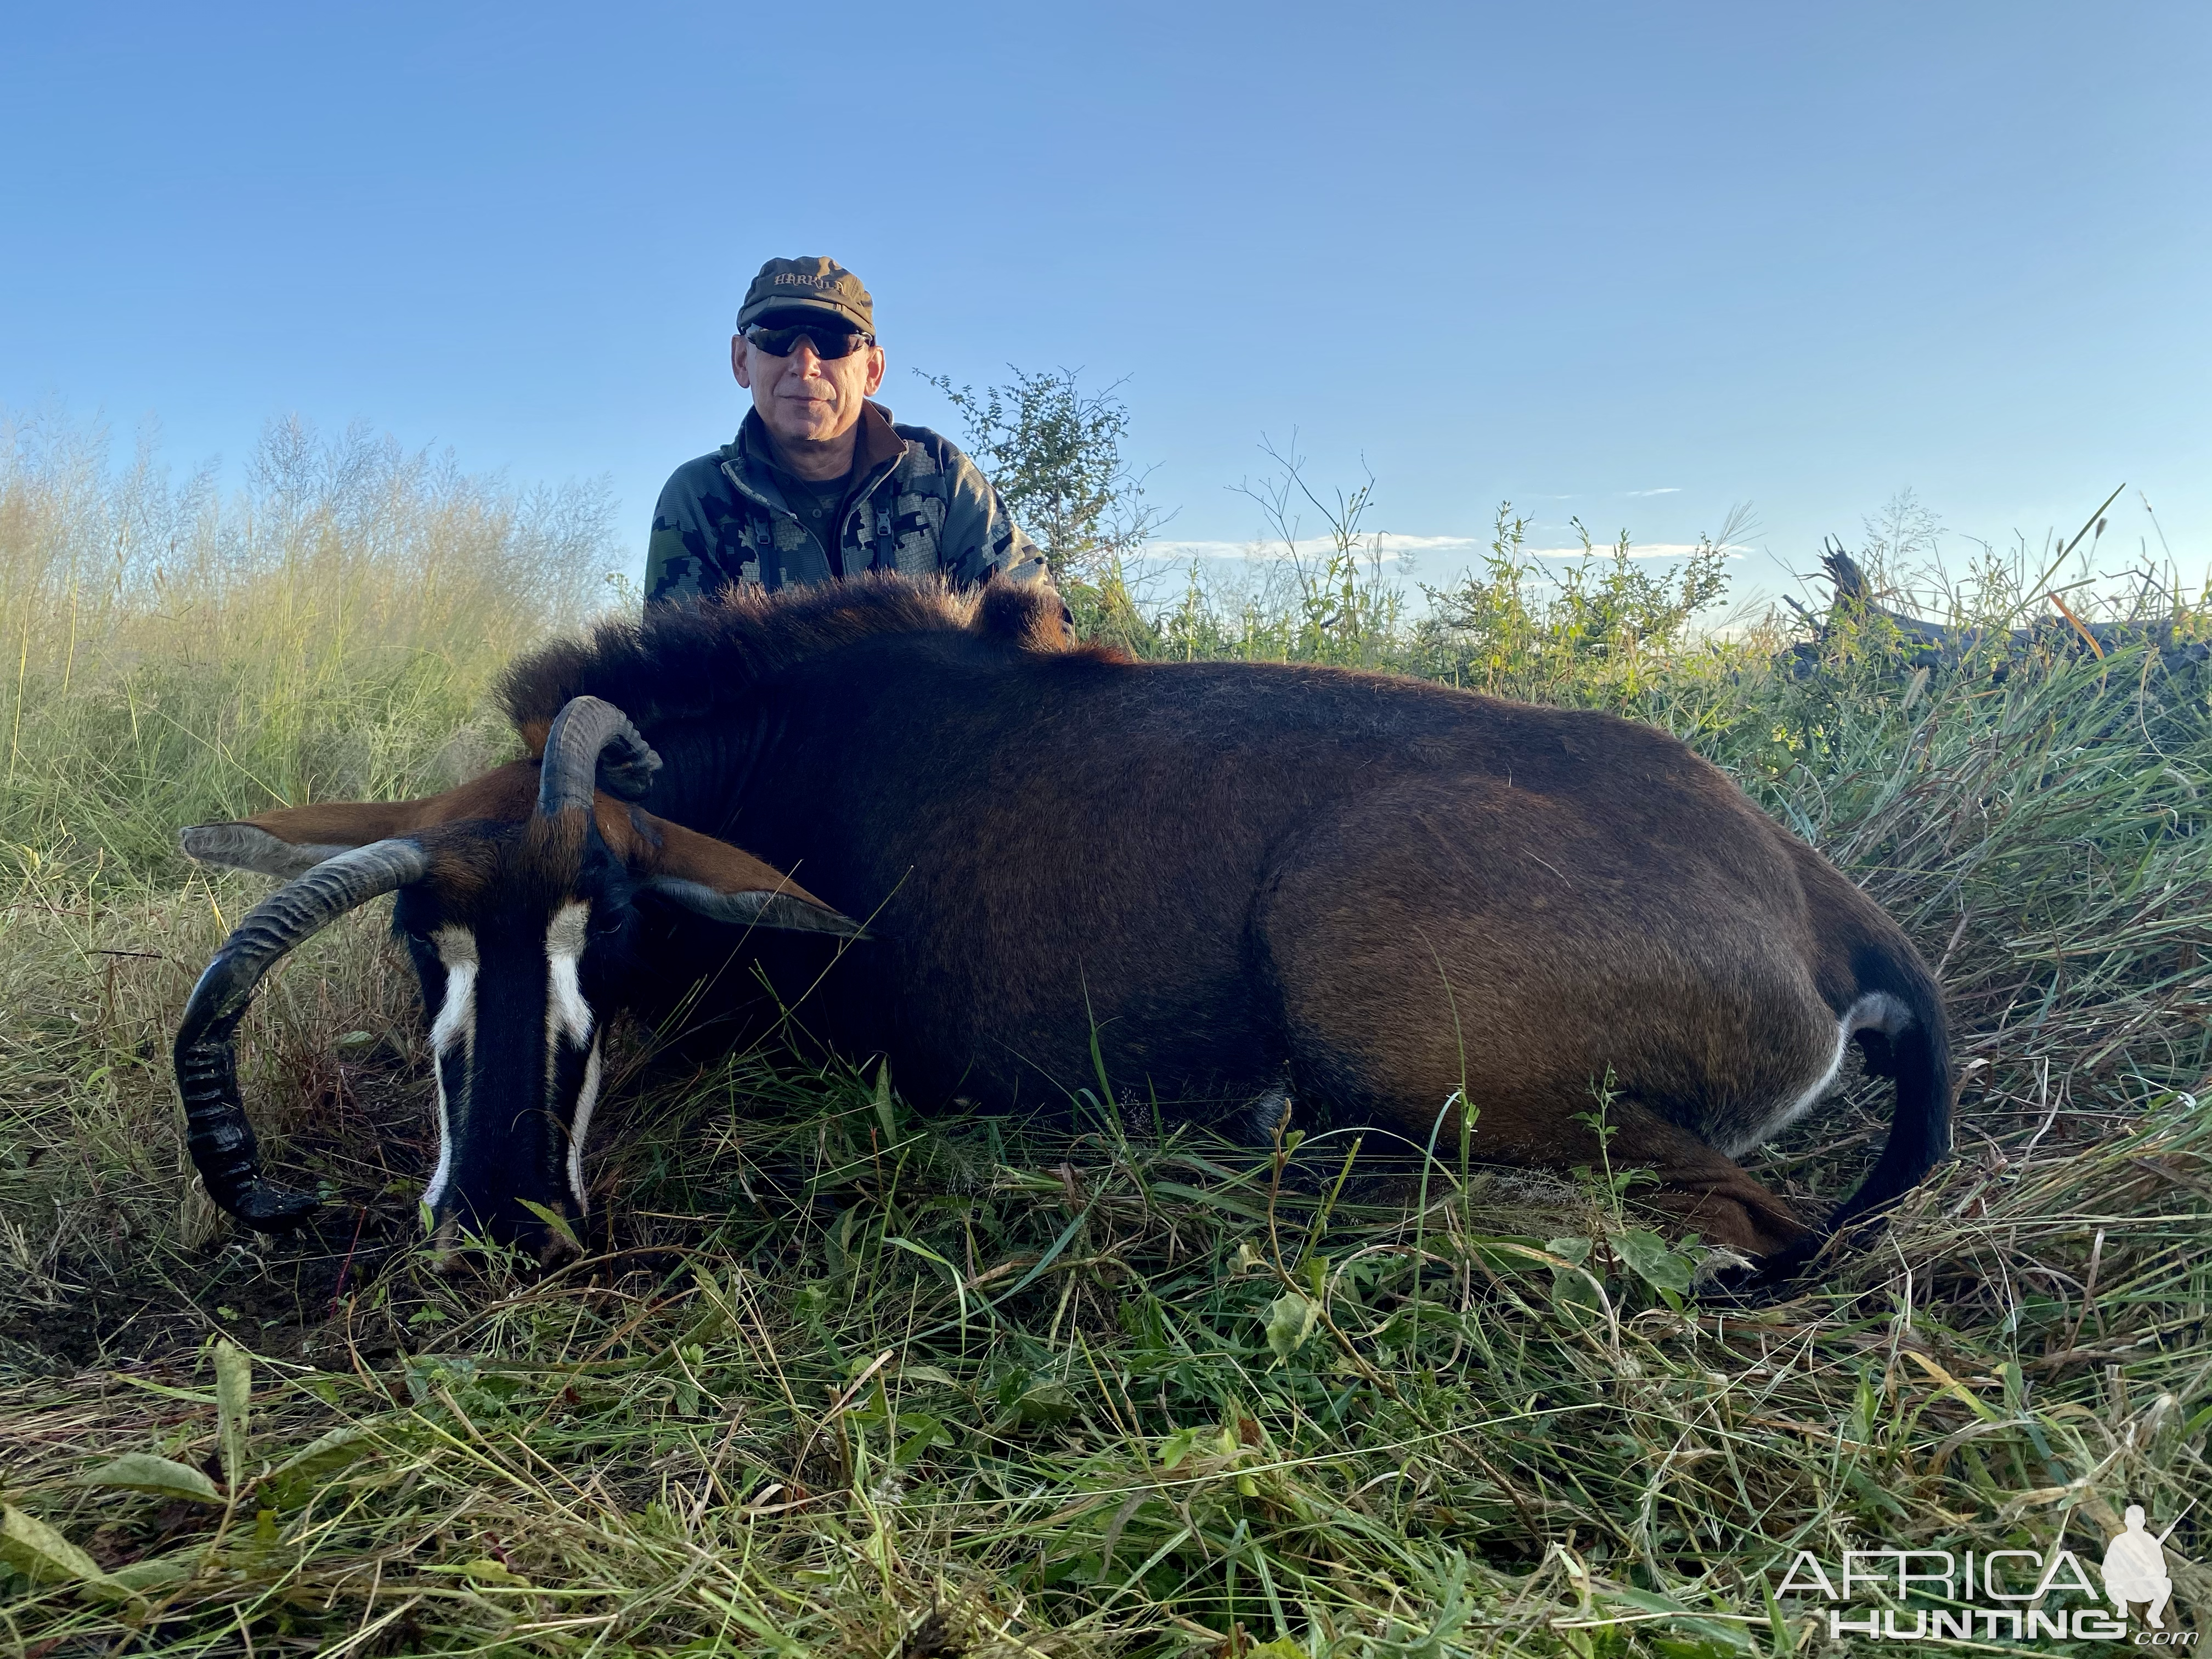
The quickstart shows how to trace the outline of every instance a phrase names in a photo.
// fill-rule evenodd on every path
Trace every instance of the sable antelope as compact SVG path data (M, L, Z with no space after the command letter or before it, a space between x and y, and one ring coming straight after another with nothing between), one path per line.
M506 702L535 759L426 802L296 808L185 832L195 856L297 877L233 939L196 997L178 1054L210 1192L252 1225L285 1225L302 1207L261 1180L230 1078L228 1032L259 972L312 927L374 891L398 890L395 922L421 967L444 1104L433 1209L527 1236L535 1224L508 1200L534 1184L574 1210L595 1036L613 1006L659 974L623 951L643 911L671 900L697 915L841 934L842 956L749 938L780 994L812 984L823 1032L846 1053L888 1055L904 1092L923 1106L960 1093L1001 1108L1058 1099L1093 1076L1092 1040L1117 1091L1190 1110L1296 1095L1339 1122L1382 1125L1421 1145L1471 1102L1476 1155L1498 1164L1557 1167L1597 1162L1594 1095L1610 1080L1610 1162L1656 1174L1656 1200L1707 1238L1788 1265L1910 1188L1947 1152L1952 1089L1938 988L1901 931L1828 863L1761 814L1722 773L1667 735L1608 715L1530 707L1376 673L1249 663L1147 664L1069 641L1050 592L994 585L969 600L891 577L652 612L542 651L511 671ZM1808 1227L1733 1161L1822 1099L1855 1041L1897 1093L1886 1148L1858 1190L1820 1228ZM495 1003L495 981L532 988Z

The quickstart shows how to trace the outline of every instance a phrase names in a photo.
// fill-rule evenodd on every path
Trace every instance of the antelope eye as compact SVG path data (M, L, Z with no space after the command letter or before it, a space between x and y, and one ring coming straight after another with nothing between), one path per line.
M596 934L611 935L622 931L625 918L623 910L611 908L597 908L592 913L592 929Z

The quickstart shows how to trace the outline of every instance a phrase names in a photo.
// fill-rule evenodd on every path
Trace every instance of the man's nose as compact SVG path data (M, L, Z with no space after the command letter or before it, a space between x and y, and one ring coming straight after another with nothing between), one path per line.
M802 379L818 378L822 373L822 361L810 340L802 336L793 348L791 359L792 371Z

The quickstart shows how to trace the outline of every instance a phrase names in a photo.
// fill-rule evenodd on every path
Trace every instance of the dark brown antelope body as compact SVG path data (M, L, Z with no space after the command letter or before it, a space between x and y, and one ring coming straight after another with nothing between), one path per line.
M627 709L669 762L647 799L654 810L799 873L825 902L867 921L877 944L847 953L820 1004L848 1045L886 1053L913 1095L1049 1102L1091 1082L1092 1030L1117 1091L1176 1103L1247 1103L1286 1080L1300 1100L1427 1144L1446 1102L1462 1090L1478 1110L1474 1146L1494 1159L1559 1166L1594 1161L1586 1115L1611 1076L1613 1161L1657 1170L1668 1201L1711 1237L1771 1255L1805 1237L1805 1227L1731 1161L1822 1097L1855 1036L1904 1091L1888 1154L1859 1200L1871 1206L1908 1188L1947 1147L1949 1083L1938 991L1901 932L1834 868L1759 812L1723 775L1667 734L1603 714L1533 708L1385 675L1261 664L1141 664L1063 645L1048 597L994 592L975 625L938 596L890 583L659 617L544 653L510 678L510 710L526 730L580 692Z
M1914 1183L1947 1149L1950 1083L1938 991L1900 931L1830 866L1759 812L1722 774L1667 735L1605 715L1531 708L1388 676L1261 664L1143 664L1067 645L1049 593L994 587L974 605L892 579L653 615L544 652L509 677L509 711L532 741L578 696L620 708L665 761L640 806L799 877L823 906L866 922L871 942L848 945L825 979L828 945L763 953L781 993L848 1053L886 1054L909 1098L1052 1105L1094 1084L1093 1038L1118 1093L1212 1114L1291 1090L1305 1110L1456 1146L1458 1102L1471 1103L1477 1154L1501 1163L1559 1167L1596 1161L1590 1115L1609 1091L1610 1161L1656 1172L1662 1201L1710 1239L1788 1263L1821 1237L1731 1161L1822 1097L1854 1039L1898 1085L1898 1106L1881 1162L1830 1224L1876 1210ZM307 838L275 812L252 823L285 841Z

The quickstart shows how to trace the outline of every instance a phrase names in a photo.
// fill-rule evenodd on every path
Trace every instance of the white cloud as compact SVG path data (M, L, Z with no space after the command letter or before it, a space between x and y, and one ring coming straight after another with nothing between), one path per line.
M1241 560L1249 558L1268 562L1282 562L1287 556L1285 544L1279 541L1163 540L1146 544L1143 556L1152 562L1188 563L1192 558ZM1379 539L1381 557L1388 563L1410 554L1470 555L1484 544L1468 537L1385 534L1377 538L1362 538L1363 556L1371 542ZM1328 538L1300 538L1295 544L1297 557L1308 561L1326 557L1334 545Z
M1631 497L1649 497L1681 492L1680 487L1664 487L1658 489L1627 491L1626 495Z
M1192 559L1243 561L1276 563L1285 562L1285 549L1281 542L1206 540L1160 540L1146 544L1140 557L1152 566L1187 566ZM1487 540L1471 537L1386 534L1379 538L1382 560L1387 563L1416 554L1425 569L1449 568L1487 551ZM1698 550L1694 544L1631 544L1630 556L1635 559L1675 559ZM1326 557L1334 544L1325 538L1301 538L1296 544L1297 556L1308 562ZM1523 556L1550 559L1582 557L1583 549L1578 545L1523 548ZM1753 550L1746 544L1732 544L1723 550L1730 558L1739 558ZM1594 550L1600 556L1610 556L1610 547L1601 544Z
M1698 544L1638 544L1632 543L1628 556L1632 559L1669 559L1685 556L1698 550ZM1539 548L1524 548L1523 553L1547 558L1579 558L1584 550L1578 544L1571 547ZM1731 544L1722 550L1729 558L1740 558L1753 550L1747 544ZM1600 544L1592 550L1598 556L1609 557L1612 549L1607 545Z

